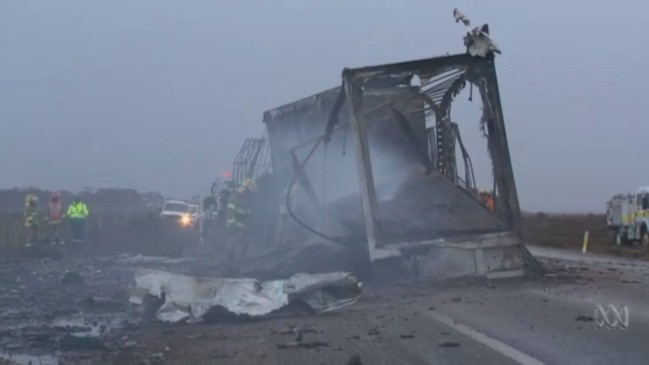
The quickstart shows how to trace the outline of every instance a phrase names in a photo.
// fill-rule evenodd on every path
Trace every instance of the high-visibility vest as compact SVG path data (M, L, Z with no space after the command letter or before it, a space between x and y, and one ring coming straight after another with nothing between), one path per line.
M86 204L82 202L77 202L79 203L72 203L69 207L67 213L67 215L71 218L86 218L89 214L88 208L87 208Z
M229 227L236 226L240 228L245 228L245 223L247 219L250 214L250 210L248 209L242 204L245 200L242 193L235 193L230 196L230 200L227 205L227 226Z
M28 227L36 225L38 225L39 221L38 213L37 209L34 205L30 205L26 207L24 214L25 222L25 226Z

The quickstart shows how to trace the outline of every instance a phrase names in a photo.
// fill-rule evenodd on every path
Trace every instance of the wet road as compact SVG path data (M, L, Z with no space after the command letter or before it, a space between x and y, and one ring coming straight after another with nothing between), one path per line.
M646 364L649 351L646 341L649 336L649 306L646 299L649 295L649 266L646 262L532 247L531 252L542 261L551 271L547 278L539 282L498 284L498 288L473 288L451 289L431 295L424 301L435 304L436 311L428 312L427 318L435 322L445 321L454 327L459 324L483 334L478 340L487 345L492 352L498 353L519 363L576 364L609 364L613 363ZM627 306L629 313L629 328L600 329L595 326L595 309L597 305ZM562 281L562 276L572 278ZM614 319L611 311L609 318Z
M361 303L341 311L320 316L283 318L251 323L224 325L187 325L174 328L172 332L160 335L160 329L147 329L134 337L149 352L164 354L165 363L182 364L190 359L194 363L251 364L345 364L354 356L359 356L362 364L607 364L615 363L646 364L649 348L645 343L649 333L649 307L645 302L649 265L645 262L536 248L531 251L550 269L547 278L526 282L514 281L483 285L408 288L395 286L384 288L368 287ZM630 322L627 329L600 329L595 327L595 306L609 304L629 306ZM294 341L296 335L287 329L292 326L310 328L303 336L302 342L320 341L320 347L278 349L278 344Z
M280 318L249 323L168 325L159 323L137 326L125 333L121 343L131 345L119 347L108 356L90 358L87 363L136 363L144 359L152 363L184 364L188 363L207 364L345 364L356 355L363 364L606 364L614 363L646 364L649 348L645 343L649 335L649 306L646 300L649 295L649 262L530 247L531 252L550 270L545 278L528 282L515 281L448 287L431 286L414 288L405 286L369 287L359 304L327 315ZM595 306L609 304L628 307L630 323L627 329L598 329L595 325ZM313 348L277 348L296 340L296 331L290 331L293 327L301 329L302 344L312 344Z

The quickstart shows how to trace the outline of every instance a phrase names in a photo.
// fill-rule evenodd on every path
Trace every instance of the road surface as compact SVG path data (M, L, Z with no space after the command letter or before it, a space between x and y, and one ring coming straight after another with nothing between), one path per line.
M445 286L368 286L362 299L358 304L333 313L315 316L290 316L245 323L172 325L159 323L134 327L124 334L120 350L85 358L88 363L136 363L140 362L174 364L474 364L646 364L649 353L649 307L647 303L649 267L647 262L533 247L529 249L548 269L548 276L532 281L511 280L492 283ZM628 306L630 321L627 329L597 329L593 320L596 305ZM299 335L303 346L311 344L312 348L292 347Z
M122 359L130 359L143 351L156 354L171 364L194 363L245 364L345 364L356 355L363 364L607 364L615 363L646 364L649 353L649 307L646 302L649 265L645 262L532 247L531 252L540 259L550 271L546 278L524 282L518 280L493 284L444 287L424 287L410 288L393 286L386 288L369 287L361 303L342 311L320 316L283 318L256 322L221 325L186 325L170 328L166 325L147 329L133 336L142 347L123 354ZM594 321L596 305L610 305L629 307L630 323L627 329L597 329ZM305 328L301 342L321 341L321 347L278 349L278 344L294 341L296 334L292 327Z

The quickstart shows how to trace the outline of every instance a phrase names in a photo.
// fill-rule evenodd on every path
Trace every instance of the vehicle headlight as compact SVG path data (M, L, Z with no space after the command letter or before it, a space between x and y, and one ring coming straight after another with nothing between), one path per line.
M186 226L190 225L191 221L191 219L189 215L183 215L180 220L181 225Z

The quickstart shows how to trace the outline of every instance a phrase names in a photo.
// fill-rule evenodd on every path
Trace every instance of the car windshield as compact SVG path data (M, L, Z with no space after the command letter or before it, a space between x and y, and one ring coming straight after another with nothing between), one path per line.
M180 203L166 203L163 209L164 211L183 212L188 212L189 210L189 205Z

